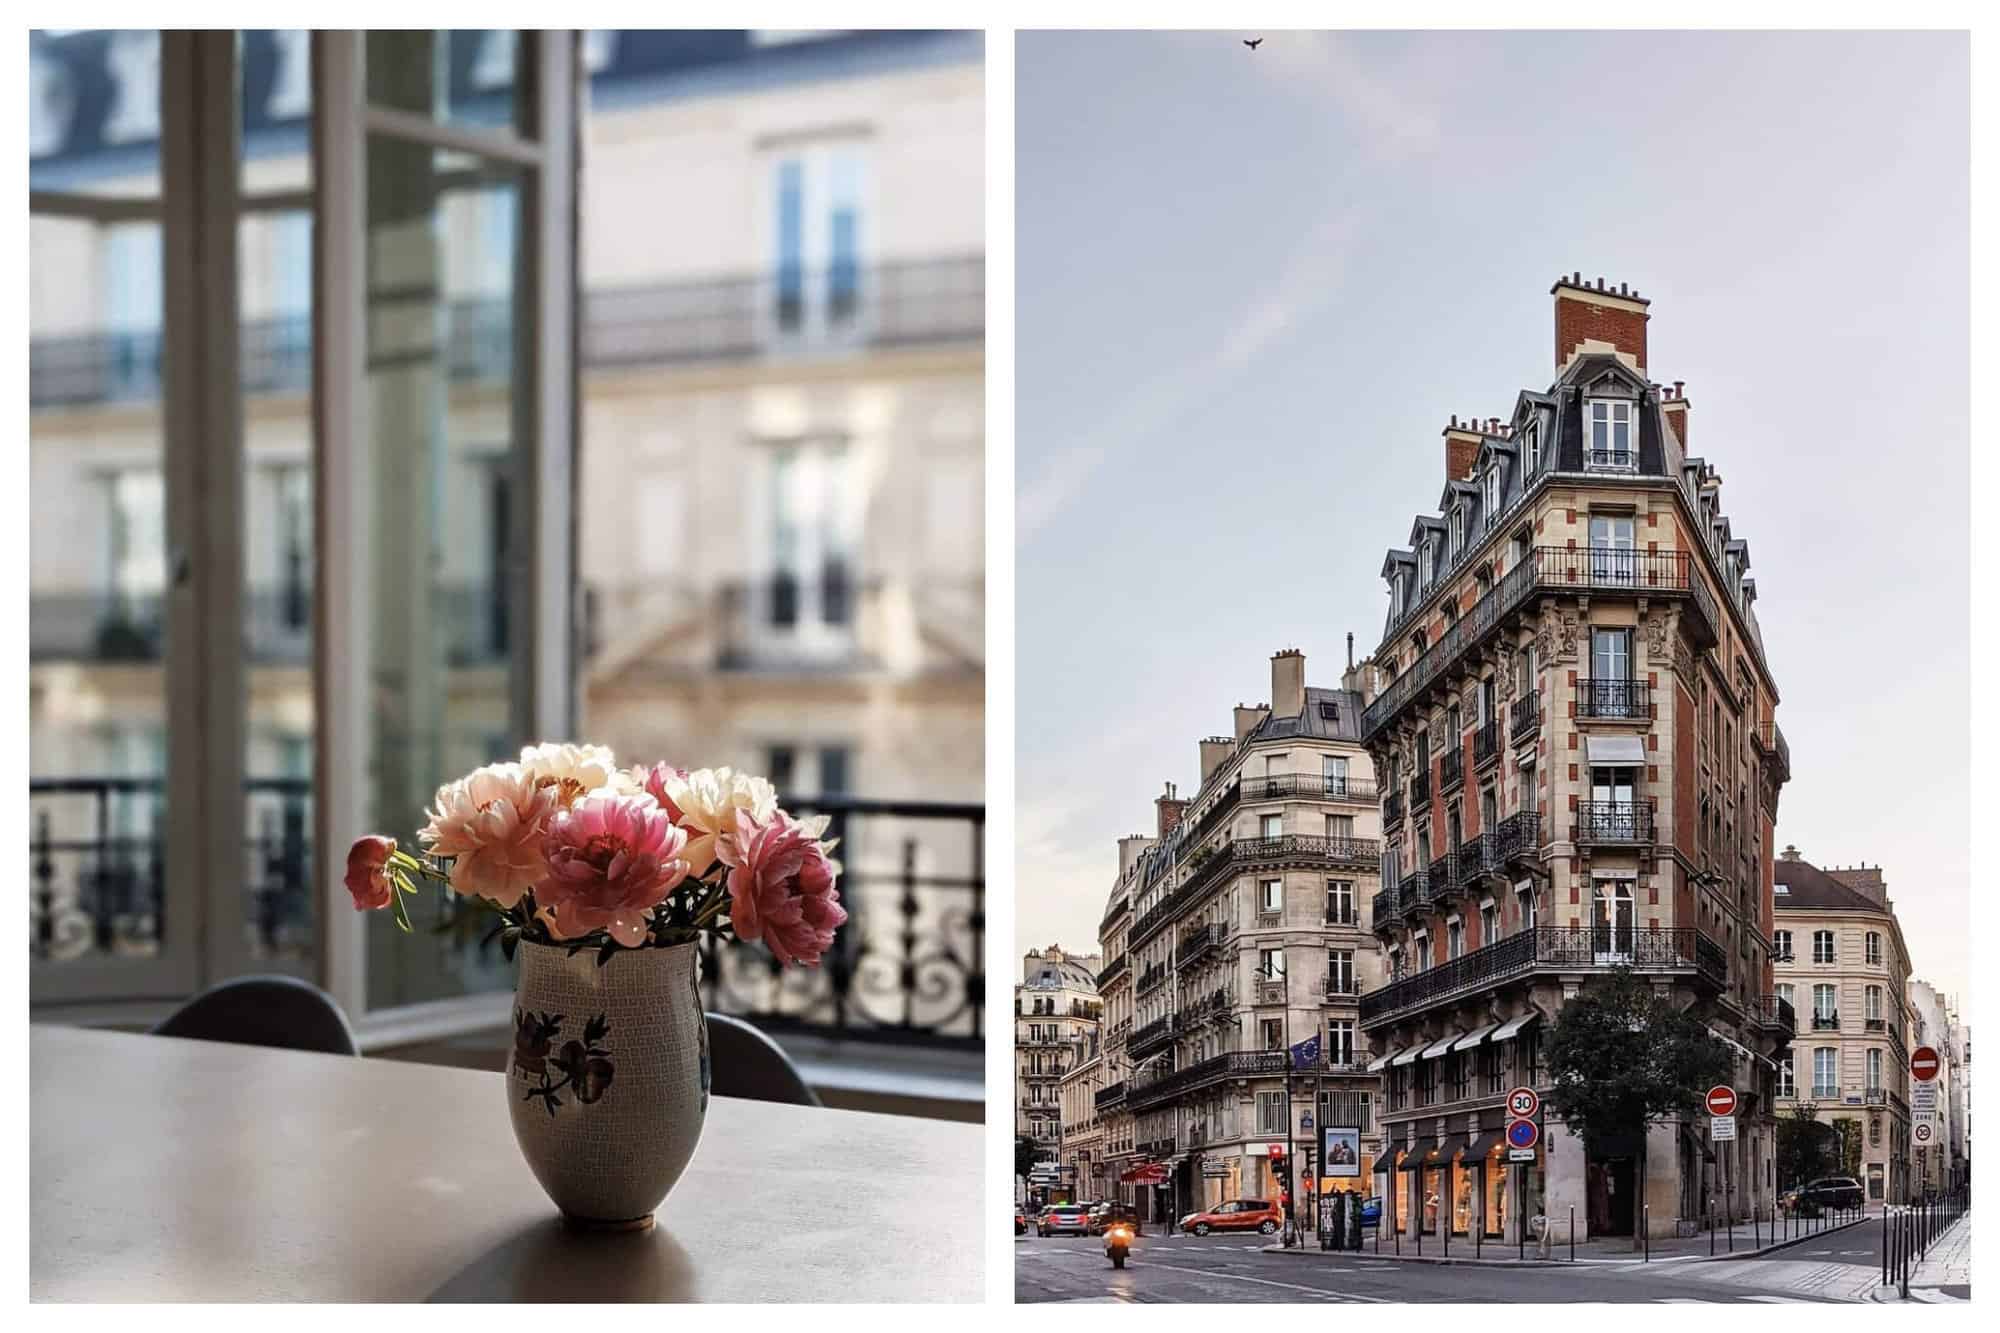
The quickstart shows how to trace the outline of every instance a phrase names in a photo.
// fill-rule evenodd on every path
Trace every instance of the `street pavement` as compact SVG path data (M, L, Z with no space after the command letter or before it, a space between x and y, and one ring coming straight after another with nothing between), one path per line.
M1710 1262L1693 1256L1651 1263L1612 1261L1531 1267L1407 1262L1363 1253L1268 1253L1269 1239L1252 1234L1217 1234L1207 1237L1146 1235L1137 1239L1125 1270L1113 1270L1098 1238L1026 1236L1016 1240L1016 1300L1021 1303L1071 1301L1238 1303L1850 1303L1869 1299L1880 1279L1880 1227L1864 1224L1757 1258Z

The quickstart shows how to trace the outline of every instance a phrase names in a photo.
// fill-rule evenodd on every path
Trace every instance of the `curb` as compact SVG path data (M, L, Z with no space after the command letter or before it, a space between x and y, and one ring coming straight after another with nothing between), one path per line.
M1322 1256L1331 1262L1359 1259L1385 1262L1518 1268L1567 1268L1573 1266L1567 1261L1559 1260L1485 1259L1406 1254L1400 1255L1377 1255L1370 1251L1320 1251L1315 1247L1293 1247L1288 1249L1279 1244L1263 1247L1262 1253L1306 1257Z
M1402 1263L1499 1267L1514 1269L1539 1268L1573 1268L1580 1262L1565 1259L1503 1259L1463 1258L1452 1256L1402 1254L1396 1256L1376 1255L1368 1251L1327 1251L1326 1256L1374 1258ZM1719 1263L1751 1259L1868 1224L1869 1218L1864 1218L1754 1249L1712 1256L1698 1255L1664 1256L1660 1262ZM1271 1245L1263 1248L1264 1253L1305 1257L1322 1253L1315 1248ZM1594 1259L1581 1262L1639 1263L1643 1260L1636 1256L1631 1259Z

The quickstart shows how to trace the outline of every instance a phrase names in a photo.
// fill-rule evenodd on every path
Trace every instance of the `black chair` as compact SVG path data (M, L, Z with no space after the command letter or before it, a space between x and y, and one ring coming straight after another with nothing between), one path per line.
M706 1014L710 1049L711 1091L715 1095L817 1107L823 1105L806 1083L787 1054L761 1030L739 1018L711 1012Z
M302 980L280 974L234 978L206 989L149 1030L150 1034L355 1056L361 1053L340 1005L327 993Z

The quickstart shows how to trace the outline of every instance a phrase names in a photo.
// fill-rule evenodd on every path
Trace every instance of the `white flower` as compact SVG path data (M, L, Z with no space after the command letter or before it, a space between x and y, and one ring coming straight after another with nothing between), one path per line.
M667 776L662 784L682 827L689 833L689 842L682 855L696 875L704 873L718 860L717 839L734 829L734 813L740 809L758 823L768 820L777 807L777 793L768 779L723 767Z
M555 788L559 805L566 809L584 795L613 784L619 773L611 749L598 745L575 745L564 743L543 743L523 748L519 766L539 785Z
M546 875L543 845L548 821L559 803L556 790L537 781L518 764L500 763L483 767L464 778L439 787L419 838L432 854L454 858L449 877L454 890L463 895L488 898L503 908L511 908Z

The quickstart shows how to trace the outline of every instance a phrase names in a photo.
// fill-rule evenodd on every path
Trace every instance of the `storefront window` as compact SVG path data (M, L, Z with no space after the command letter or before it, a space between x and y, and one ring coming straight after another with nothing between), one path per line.
M1442 1178L1445 1172L1436 1166L1426 1166L1422 1171L1422 1229L1425 1234L1437 1234L1441 1202L1441 1190L1446 1182Z
M1450 1167L1452 1208L1451 1213L1453 1235L1470 1235L1473 1212L1473 1191L1474 1167L1460 1159L1454 1161Z
M1489 1238L1500 1238L1504 1233L1510 1200L1509 1182L1512 1173L1497 1152L1485 1158L1483 1174L1484 1194L1484 1217L1485 1235Z

